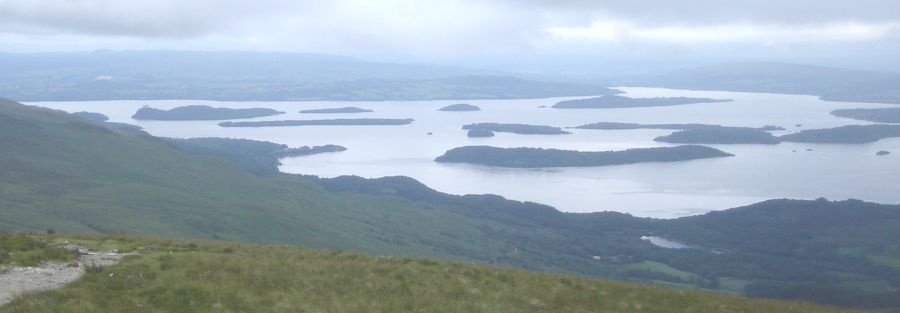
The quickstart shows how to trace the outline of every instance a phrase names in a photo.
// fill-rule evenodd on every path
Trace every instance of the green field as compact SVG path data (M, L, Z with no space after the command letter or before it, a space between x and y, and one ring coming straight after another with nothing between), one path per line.
M715 312L850 312L802 303L754 299L679 289L538 273L513 269L416 258L374 256L330 250L313 250L298 247L126 237L82 237L60 239L96 247L112 247L138 252L117 266L91 271L83 278L59 290L26 295L1 308L2 313L52 312Z
M58 234L106 234L157 235L175 238L207 239L334 249L400 257L427 257L513 267L547 272L730 291L750 290L749 295L771 298L798 299L848 307L900 308L900 270L865 257L871 252L896 244L894 238L900 238L900 206L851 201L772 200L740 208L671 220L644 219L610 211L586 214L565 213L541 204L513 201L491 195L458 196L440 193L406 176L371 179L344 177L329 179L284 174L256 175L224 156L190 154L162 139L129 130L113 130L58 111L35 108L0 99L0 230L42 232L53 228ZM663 249L639 239L651 233L690 243L697 249ZM749 288L719 287L721 278L734 279ZM865 254L841 254L843 247L860 247ZM869 286L865 289L852 289L844 286ZM266 165L278 160L262 160Z
M624 269L629 270L644 270L658 272L673 276L682 279L687 280L697 278L700 276L689 272L682 271L674 268L664 263L657 262L653 261L645 261L639 263L629 264L623 267Z

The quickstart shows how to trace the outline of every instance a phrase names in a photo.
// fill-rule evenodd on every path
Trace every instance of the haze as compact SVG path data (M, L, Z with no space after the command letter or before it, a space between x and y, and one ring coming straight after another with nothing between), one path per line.
M486 1L465 0L431 1L390 0L380 1L345 0L327 1L211 1L146 0L128 1L102 0L7 0L0 3L0 51L11 52L88 51L98 49L250 50L337 54L372 60L451 64L524 73L602 77L672 69L719 62L758 60L791 62L867 69L900 70L896 55L900 55L900 2L885 0L839 1L714 1L710 0L625 2L619 1Z

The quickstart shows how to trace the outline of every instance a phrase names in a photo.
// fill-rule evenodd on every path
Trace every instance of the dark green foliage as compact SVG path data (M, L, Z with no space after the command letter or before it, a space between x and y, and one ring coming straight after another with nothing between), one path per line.
M332 108L316 109L302 110L298 113L360 113L373 112L373 110L359 108L357 107L342 107L340 108Z
M475 129L471 129L467 132L467 136L470 137L492 137L495 135L493 131L488 129L477 128Z
M836 286L813 283L786 283L778 281L760 281L748 285L745 289L746 294L752 297L775 298L789 300L800 300L813 301L824 304L840 306L872 309L881 308L895 308L900 307L900 291L879 291L875 292L862 290L858 288Z
M459 104L454 104L443 107L438 110L441 111L449 111L453 112L470 111L478 111L481 109L477 106L471 105L469 104L461 103Z
M615 108L628 108L647 107L670 106L705 103L729 102L733 100L727 99L693 98L685 97L677 97L639 98L632 98L614 95L608 95L600 97L560 101L551 107L561 109L592 109Z
M805 130L795 133L783 135L779 138L783 141L794 142L819 143L845 143L849 144L858 143L868 143L877 141L885 138L900 137L900 125L872 124L874 125L850 125L824 129L813 129Z
M572 134L569 132L565 131L558 127L539 125L515 124L485 123L477 123L465 125L461 129L468 130L472 130L477 129L482 130L486 130L494 132L505 132L519 134L538 134L555 135Z
M81 111L83 112L75 112L71 114L94 122L99 123L105 122L109 120L108 116L105 115L100 113L90 112L85 112Z
M239 109L223 108L215 108L203 105L191 105L187 106L178 107L168 110L162 110L148 107L144 107L138 110L131 118L141 120L158 120L175 121L198 120L215 120L242 119L269 116L281 114L285 112L264 108L243 108Z
M323 153L345 151L345 147L335 145L315 146L311 147L307 146L296 148L290 148L286 145L263 141L223 138L197 138L185 139L165 138L166 141L183 151L191 154L219 156L231 161L240 167L256 174L265 175L270 175L278 173L278 166L281 165L279 158L302 156Z
M358 119L336 119L314 120L295 120L273 121L243 122L223 122L218 125L222 127L275 127L298 126L310 126L333 125L345 125L349 126L356 125L404 125L412 123L414 119L394 119L372 118L360 118Z
M671 134L654 138L654 141L688 144L778 144L780 139L763 130L753 128L739 127L713 127L703 127L678 131Z
M628 273L638 263L665 264L642 268L680 277L680 286L715 288L714 279L733 278L751 282L771 280L794 284L813 282L821 286L850 287L864 285L860 292L879 294L900 286L900 249L897 245L900 206L871 204L858 201L770 201L739 209L676 220L653 220L612 212L582 214L564 213L546 205L514 201L491 195L458 196L439 193L407 177L368 179L353 177L327 179L279 174L264 176L253 175L217 156L198 156L184 153L163 140L144 135L107 129L58 111L28 107L0 99L0 177L0 229L38 231L53 228L59 233L129 233L291 244L359 251L382 255L428 256L566 273L647 281L646 273ZM656 235L687 243L697 249L661 249L639 239L643 235ZM168 300L185 293L164 288ZM178 259L159 262L176 270ZM240 246L225 254L233 256L244 252ZM214 148L211 154L228 155Z
M727 157L732 155L713 148L702 146L686 145L684 146L629 149L620 151L610 151L588 152L566 150L535 148L501 148L486 146L470 146L454 148L434 160L438 162L479 164L493 166L526 168L547 167L561 167L600 166L629 164L645 162L669 162L718 157Z
M879 123L900 123L900 108L875 108L871 109L841 109L832 111L831 114L836 116Z

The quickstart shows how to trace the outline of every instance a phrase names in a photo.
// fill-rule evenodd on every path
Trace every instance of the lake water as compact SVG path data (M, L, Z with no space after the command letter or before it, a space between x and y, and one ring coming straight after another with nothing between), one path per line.
M657 236L643 236L639 239L647 241L656 246L669 249L686 249L691 247L680 242Z
M596 122L672 123L701 123L756 127L774 124L788 129L777 134L804 129L866 123L832 116L828 112L840 108L864 108L890 106L885 105L820 101L813 96L676 90L652 88L620 88L632 97L685 96L735 99L734 102L648 108L571 110L540 108L568 98L513 100L345 102L339 101L299 102L227 102L186 100L170 101L136 101L44 102L30 104L70 111L92 111L108 115L112 121L140 125L153 135L168 137L229 137L271 141L292 146L336 144L349 148L343 152L284 159L281 171L332 177L342 175L376 177L400 175L412 177L439 191L456 194L493 193L513 199L545 203L570 212L618 211L640 216L668 218L720 210L774 198L810 199L820 197L835 199L855 198L886 203L900 203L900 139L896 138L862 145L784 143L777 145L709 145L737 156L672 163L655 163L583 168L511 169L459 164L439 164L432 160L451 148L469 145L487 145L503 147L538 147L596 151L670 145L651 141L654 137L671 133L665 130L572 130L573 135L520 135L499 133L493 138L468 138L461 125L480 122L523 123L567 127ZM195 104L234 108L265 107L290 112L284 115L252 119L257 120L350 118L414 118L415 123L399 126L314 126L259 128L222 128L214 121L136 121L129 117L144 105L162 109ZM349 114L299 114L300 109L354 106L375 110L371 113ZM461 102L481 106L482 112L437 112L438 107ZM874 156L878 150L893 151L891 156Z

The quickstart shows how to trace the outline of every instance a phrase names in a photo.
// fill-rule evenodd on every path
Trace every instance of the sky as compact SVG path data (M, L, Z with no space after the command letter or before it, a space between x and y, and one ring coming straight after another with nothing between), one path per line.
M684 64L749 59L792 61L863 68L900 69L900 13L900 0L765 0L743 1L709 0L646 0L620 1L598 0L331 0L327 1L235 0L1 0L0 5L0 52L79 51L101 49L246 50L339 54L375 59L472 64L483 66L516 66L541 64L545 66L576 67L585 64Z

